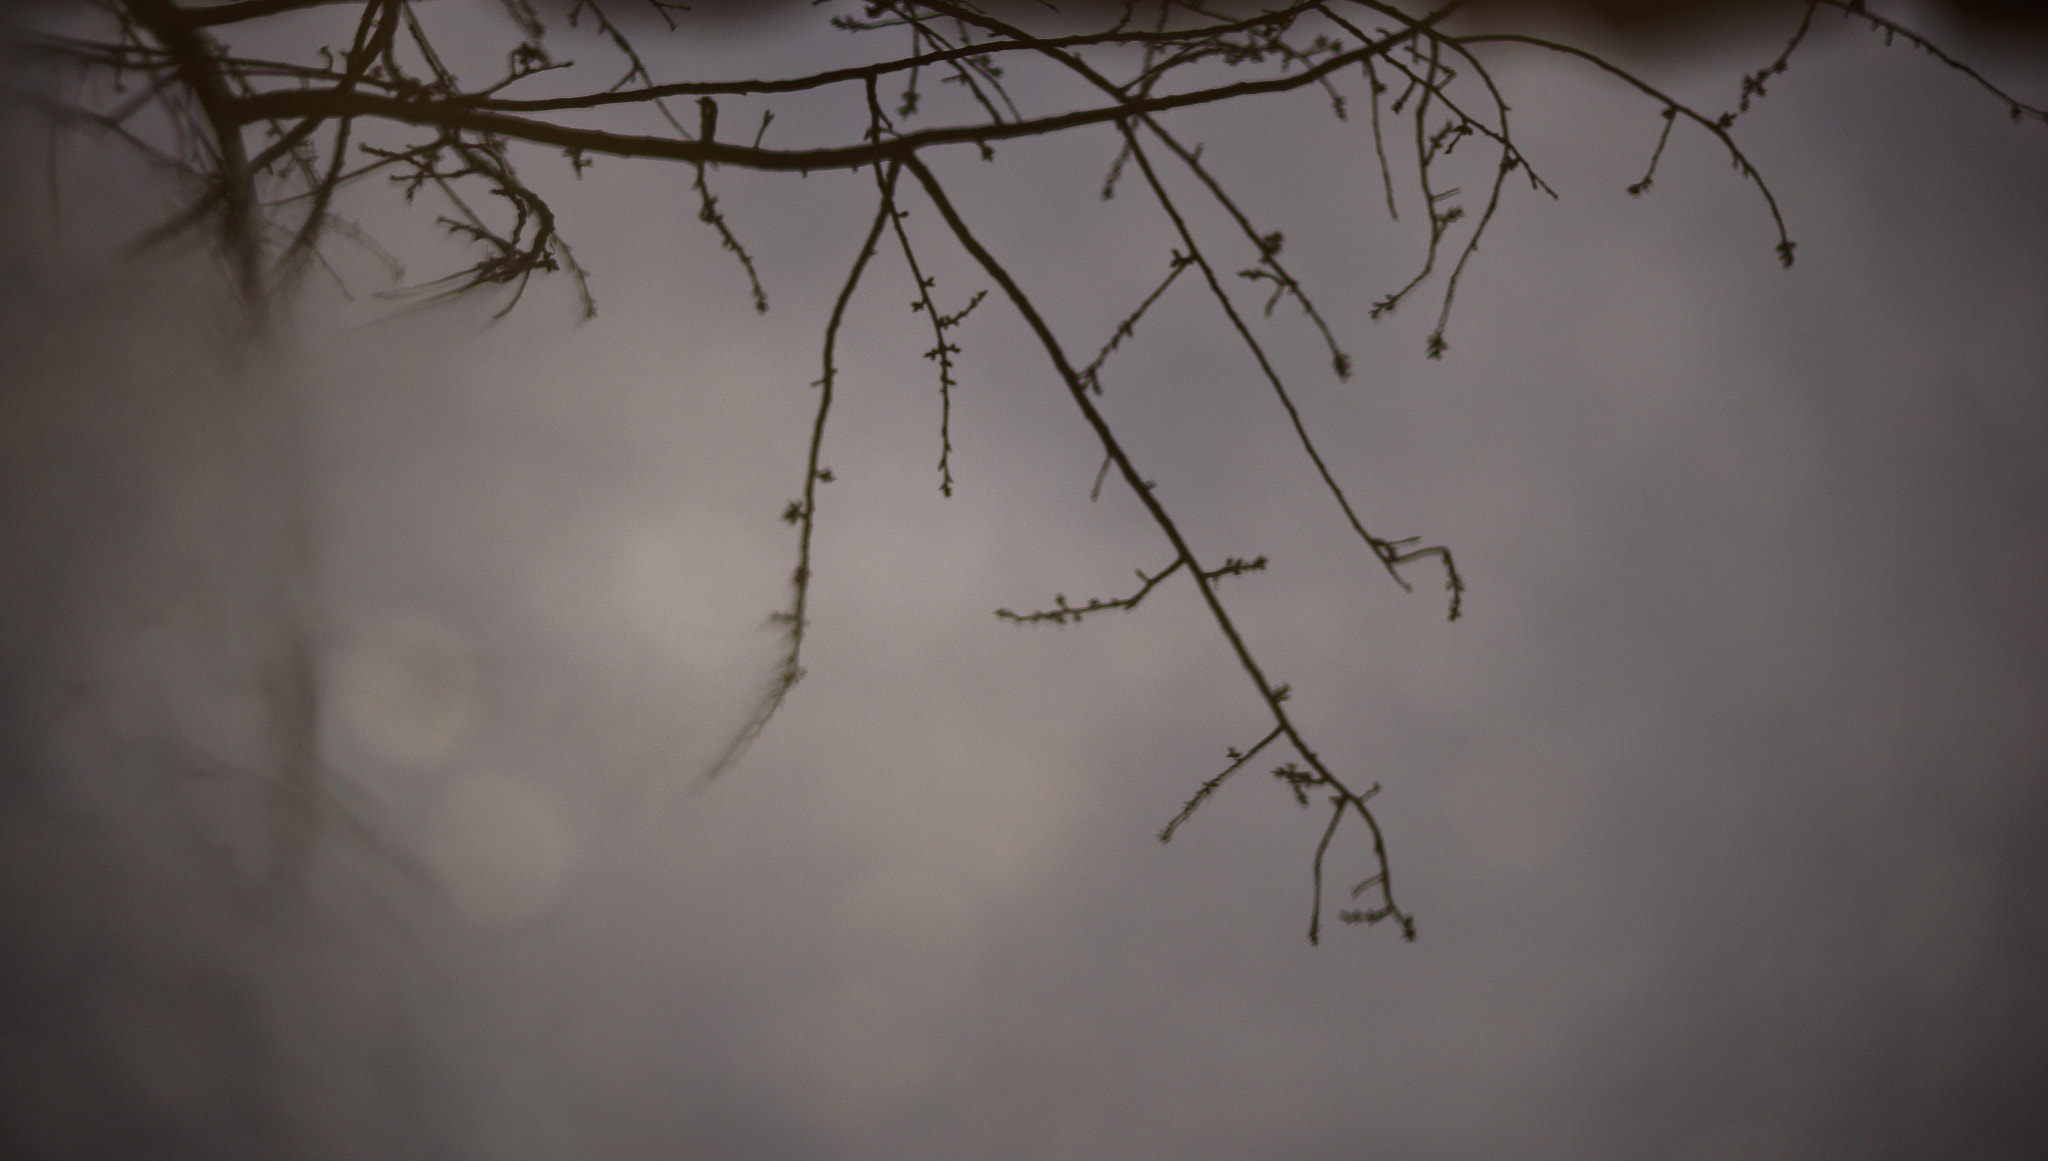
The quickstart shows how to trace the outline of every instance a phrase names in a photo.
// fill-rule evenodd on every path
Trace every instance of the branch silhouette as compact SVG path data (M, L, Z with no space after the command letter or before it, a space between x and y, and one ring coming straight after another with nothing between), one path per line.
M21 49L91 80L73 104L47 106L64 124L113 135L186 184L185 206L135 241L145 247L200 230L211 235L257 327L334 242L365 239L336 209L341 191L379 177L406 202L438 200L437 222L473 256L469 264L405 288L420 300L504 290L508 312L536 274L568 273L589 315L597 308L549 199L522 175L513 154L556 154L578 175L599 155L675 162L691 168L699 218L739 266L756 310L769 309L765 280L710 181L721 166L768 173L869 172L876 205L822 329L821 370L800 495L782 513L798 534L788 605L769 616L785 632L783 652L758 698L704 776L715 777L738 761L802 679L822 486L835 478L823 461L845 315L888 231L911 278L939 383L939 489L955 488L951 419L958 376L956 328L992 291L976 290L942 311L932 265L904 225L904 195L921 196L945 223L944 240L973 262L1030 333L1103 452L1092 498L1113 470L1142 506L1172 558L1127 595L995 615L1021 625L1069 625L1111 610L1134 612L1159 585L1186 578L1244 674L1268 727L1195 792L1158 834L1166 842L1240 769L1276 745L1292 752L1272 773L1301 805L1330 811L1311 858L1311 944L1321 939L1325 863L1347 816L1363 823L1371 852L1341 922L1392 922L1412 940L1416 921L1396 900L1384 832L1370 804L1379 788L1321 757L1219 593L1220 581L1264 570L1266 556L1206 565L1099 405L1105 361L1137 338L1137 325L1192 270L1269 391L1347 528L1404 591L1403 566L1433 558L1444 567L1448 620L1460 618L1467 586L1447 546L1371 533L1254 327L1284 300L1301 308L1341 382L1356 370L1335 328L1282 258L1284 233L1260 226L1225 176L1167 127L1163 115L1246 103L1316 86L1339 122L1364 100L1388 217L1397 224L1396 168L1414 182L1422 258L1414 273L1373 300L1370 317L1384 318L1424 286L1441 286L1424 353L1442 358L1457 292L1516 172L1536 195L1557 197L1517 143L1494 63L1535 49L1612 78L1663 122L1645 172L1629 193L1646 192L1680 122L1718 144L1769 214L1778 261L1791 266L1795 245L1777 197L1735 137L1737 122L1790 67L1822 12L1927 53L2002 104L2013 120L2048 124L2048 111L2018 99L1920 34L1854 0L1789 0L1793 29L1774 58L1740 81L1736 108L1711 114L1600 51L1536 27L1499 27L1513 10L1399 0L1296 0L1247 15L1200 0L1125 0L1060 16L1028 9L1012 20L970 0L878 0L840 5L829 21L864 45L909 44L856 65L794 75L723 79L661 77L662 57L640 49L641 34L690 36L690 18L677 4L647 0L661 27L615 16L593 0L564 0L567 14L549 18L527 0L504 0L502 15L466 17L504 49L499 72L467 81L450 69L415 0L95 0L97 24L28 34ZM1132 165L1174 240L1165 276L1117 320L1093 361L1077 366L1031 290L990 247L929 159L964 146L986 160L1005 142L1052 138L1093 147L1095 126L1113 132L1117 149L1100 192L1109 199ZM763 106L757 132L720 139L721 99L752 123L751 103L819 92L857 113L844 137L829 116L798 126L816 140L764 146L776 110ZM294 13L353 7L345 45L300 44L282 60L250 54ZM1173 190L1184 179L1230 222L1222 237L1205 237ZM1078 79L1088 98L1044 109L1018 77ZM556 50L563 37L602 54L618 69L593 86ZM1238 245L1252 255L1235 276L1267 297L1259 312L1242 309L1228 290L1224 252ZM639 110L664 128L627 132L615 115ZM694 126L677 117L668 102L695 99ZM1412 155L1397 164L1387 145L1404 134ZM879 85L901 79L902 94L885 107Z

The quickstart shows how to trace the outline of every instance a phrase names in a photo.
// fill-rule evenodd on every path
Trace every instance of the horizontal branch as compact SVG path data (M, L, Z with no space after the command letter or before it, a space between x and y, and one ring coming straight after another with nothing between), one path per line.
M490 107L504 111L539 112L594 108L684 96L709 95L759 95L801 92L842 84L872 80L886 75L1012 52L1047 52L1106 46L1172 44L1226 35L1271 23L1274 14L1262 14L1256 18L1174 31L1112 30L1100 33L1041 38L1028 37L968 43L880 62L779 79L712 82L679 82L565 97L494 101ZM1299 3L1277 15L1285 17L1316 8L1315 3Z
M726 165L757 170L787 172L857 168L904 159L925 148L951 144L977 144L1039 136L1140 115L1289 91L1313 83L1336 70L1383 54L1424 31L1417 25L1298 73L1161 96L1148 96L1056 115L1018 121L937 128L855 145L796 150L785 150L577 128L495 111L495 103L452 99L418 100L334 89L289 89L234 98L223 112L237 124L308 117L376 118L399 124L491 134L532 143L613 156Z
M188 26L199 27L224 25L321 6L352 2L356 0L240 0L232 3L181 9L181 21Z
M1183 557L1156 574L1148 576L1138 569L1137 575L1143 584L1133 595L1120 598L1092 598L1083 606L1070 606L1063 594L1056 594L1054 608L1021 614L1006 608L997 610L995 616L1021 624L1049 622L1064 625L1070 620L1079 623L1086 615L1113 609L1134 610L1155 587L1188 562ZM1202 570L1201 575L1212 582L1228 576L1263 570L1268 562L1265 556L1249 561L1234 557L1228 559L1224 565L1212 570Z

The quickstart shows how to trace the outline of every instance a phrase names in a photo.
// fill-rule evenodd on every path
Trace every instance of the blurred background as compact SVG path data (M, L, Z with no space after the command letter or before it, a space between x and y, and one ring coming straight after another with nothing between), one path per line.
M939 495L937 384L904 262L885 248L849 314L822 491L805 680L736 768L702 779L773 673L796 533L776 517L800 492L824 319L874 208L870 176L711 174L768 290L763 316L676 167L603 159L580 178L534 154L599 307L584 323L570 284L422 306L343 241L266 341L250 339L204 242L125 249L180 203L133 153L7 105L0 218L0 1139L12 1157L354 1158L2027 1158L2048 1142L2048 216L2048 136L1924 55L1829 21L1738 129L1800 247L1781 271L1768 212L1709 137L1680 129L1637 199L1661 110L1587 67L1503 49L1497 74L1552 199L1513 184L1460 289L1441 361L1424 358L1436 298L1367 318L1420 264L1425 219L1399 154L1391 222L1366 123L1310 91L1170 119L1284 250L1357 364L1347 384L1291 305L1256 324L1368 528L1452 545L1471 590L1454 625L1427 566L1404 595L1349 535L1253 366L1192 278L1176 284L1102 372L1103 407L1204 555L1272 558L1222 591L1325 760L1378 795L1399 894L1420 934L1330 926L1308 946L1309 862L1323 823L1256 767L1239 774L1163 847L1153 837L1199 783L1270 727L1195 595L1168 582L1139 609L1068 627L1009 625L991 612L1128 592L1171 551L1115 480L1090 502L1100 449L999 292L959 327L950 500ZM932 157L965 214L1084 360L1166 269L1176 241L1133 173L1106 202L1107 131ZM873 49L796 11L661 49L676 75L791 74ZM1672 49L1613 41L1615 51L1710 111L1777 52L1791 19ZM347 208L420 280L453 254L430 217L370 190ZM1903 11L2022 99L2048 99L2038 48ZM946 311L988 286L917 197L908 222ZM848 110L777 102L769 142L830 138ZM1193 219L1228 271L1256 257L1206 208ZM495 8L448 4L448 36L497 34ZM1333 884L1364 877L1369 854L1348 830L1331 851ZM1067 90L1019 77L1019 95L1050 108Z

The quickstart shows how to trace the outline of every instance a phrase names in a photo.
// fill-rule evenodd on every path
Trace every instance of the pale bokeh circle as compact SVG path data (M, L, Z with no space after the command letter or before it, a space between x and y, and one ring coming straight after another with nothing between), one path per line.
M1547 863L1566 846L1585 822L1590 804L1590 781L1587 756L1572 740L1535 723L1513 723L1490 729L1472 744L1443 781L1439 798L1457 834L1476 858L1501 870L1527 871Z
M336 662L334 693L340 715L356 739L378 756L406 765L425 766L447 760L473 731L478 709L478 674L468 645L452 628L421 613L408 611L383 615L345 643Z
M576 854L573 833L559 806L539 787L491 774L470 774L450 785L438 801L422 840L423 856L456 910L481 926L500 927L523 924L544 914L559 896Z

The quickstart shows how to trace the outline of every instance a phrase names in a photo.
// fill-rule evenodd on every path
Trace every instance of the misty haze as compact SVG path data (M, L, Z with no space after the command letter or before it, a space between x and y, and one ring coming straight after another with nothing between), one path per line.
M1271 243L1255 243L1174 152L1146 137L1153 166L1370 538L1355 531L1113 121L916 154L1091 381L1072 385L908 165L790 171L678 161L506 145L574 254L527 279L461 275L495 254L427 184L411 204L381 173L341 188L316 252L290 249L305 197L264 218L258 298L217 213L137 247L206 192L141 149L64 113L143 96L46 48L109 35L123 3L15 5L0 130L0 1151L16 1158L784 1158L2017 1159L2048 1156L2048 123L2043 41L1929 5L1882 6L2027 107L2026 116L1931 56L1829 10L1732 130L1795 241L1715 136L1589 62L1501 42L1483 58L1512 112L1516 162L1487 214L1502 147L1475 131L1444 156L1426 205L1404 75L1376 99L1360 67L1303 87L1157 113ZM757 151L855 147L885 135L1095 107L1102 95L1040 61L1001 73L1019 113L930 66L911 112L898 73L877 87L676 99L567 122ZM611 0L654 81L794 77L910 53L909 33L832 28L865 5L674 16ZM1735 108L1808 11L1794 2L1724 27L1624 36L1562 6L1485 6L1444 28L1533 27L1586 44L1707 115ZM212 29L244 56L342 69L367 7L354 0ZM464 82L482 87L521 40L518 3L404 3ZM537 7L558 69L518 81L537 94L604 91L627 65L567 1ZM1261 692L1186 570L1075 625L1028 614L1128 597L1178 560L1146 496L1170 510L1273 688ZM828 323L871 229L878 242L835 330L829 424L810 463ZM1272 741L1158 842L1157 835L1285 712L1316 757ZM1277 58L1174 73L1161 92L1282 75ZM1456 204L1432 272L1394 310L1374 310L1424 268L1434 214ZM1075 399L1099 408L1147 490L1131 487ZM1138 45L1086 53L1118 79L1141 66ZM1047 35L1115 23L1111 4L1067 15ZM351 150L407 140L362 113ZM1332 337L1267 273L1283 259ZM877 212L886 173L905 237Z

